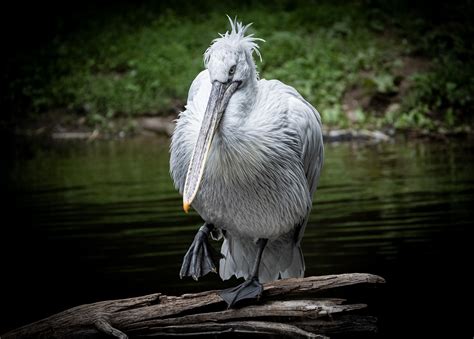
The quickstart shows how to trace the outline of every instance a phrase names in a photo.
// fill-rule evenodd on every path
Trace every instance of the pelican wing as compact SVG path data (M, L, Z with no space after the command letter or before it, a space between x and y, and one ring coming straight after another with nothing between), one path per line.
M288 103L287 118L289 126L300 139L300 149L301 163L304 167L304 171L308 186L309 193L313 196L317 187L323 162L324 154L321 118L318 111L301 96L294 88L285 85L285 92L289 94ZM285 271L281 272L281 278L298 277L304 276L305 267L303 254L300 246L309 217L310 213L309 208L305 217L299 224L295 226L292 249L292 261Z
M301 155L308 186L311 196L315 193L319 179L324 157L324 150L323 145L321 117L318 111L294 90L293 94L289 100L289 108L288 117L300 138L301 142ZM299 245L304 234L304 231L309 217L310 211L302 223L298 225L295 234L295 242Z

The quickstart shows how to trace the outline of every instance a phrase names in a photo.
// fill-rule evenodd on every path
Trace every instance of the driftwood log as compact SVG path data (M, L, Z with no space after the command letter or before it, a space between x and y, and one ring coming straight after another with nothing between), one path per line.
M344 299L330 298L316 298L318 292L351 285L371 285L384 283L384 278L369 274L353 273L345 274L286 279L265 284L262 298L258 303L235 309L226 309L226 305L214 290L193 294L185 294L178 297L163 295L159 293L133 298L98 302L75 307L36 322L11 331L1 336L0 339L41 337L46 338L68 338L75 337L102 338L108 336L120 338L137 337L216 335L229 333L297 337L324 338L331 334L351 332L376 332L376 318L356 311L365 308L366 304L346 304Z

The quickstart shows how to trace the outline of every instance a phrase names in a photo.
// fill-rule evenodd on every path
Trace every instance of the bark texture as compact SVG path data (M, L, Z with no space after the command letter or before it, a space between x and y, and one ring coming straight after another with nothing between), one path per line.
M317 298L318 292L353 285L374 285L386 282L382 277L361 273L345 274L286 279L265 284L262 299L254 304L235 309L226 309L226 304L214 290L193 294L184 294L180 296L167 296L159 293L132 298L97 302L92 304L80 305L36 322L11 331L1 336L2 339L33 337L50 338L72 338L76 337L101 338L105 335L118 338L138 337L216 335L229 333L297 337L324 338L332 334L351 332L376 332L376 318L359 311L367 306L361 303L347 304L346 300L338 298Z

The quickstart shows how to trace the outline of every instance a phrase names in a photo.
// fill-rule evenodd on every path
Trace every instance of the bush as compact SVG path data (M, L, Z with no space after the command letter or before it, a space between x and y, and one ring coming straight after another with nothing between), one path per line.
M114 11L103 11L81 23L79 28L66 32L61 32L44 47L16 58L14 69L18 70L10 82L8 95L11 100L20 99L29 103L28 111L36 115L58 108L76 114L85 114L91 124L100 124L116 116L132 116L146 114L167 114L174 105L180 107L184 104L190 83L203 66L202 55L212 39L229 27L224 13L235 14L244 22L256 22L251 31L268 42L260 44L264 63L257 63L263 78L276 78L296 88L317 107L326 125L345 126L352 124L379 126L389 124L404 128L435 128L440 125L453 126L472 118L474 84L472 75L474 70L472 41L468 38L472 26L461 20L453 27L450 20L445 26L425 20L416 13L408 13L402 3L393 8L375 2L375 6L369 6L365 3L304 3L281 1L264 5L254 4L250 1L236 9L204 2L204 12L194 7L179 11L146 2L137 7L118 3ZM400 66L399 58L409 54L421 54L433 61L430 70L413 77L411 91L397 99L400 103L395 110L375 114L360 107L354 111L356 121L349 121L343 106L343 96L353 87L362 87L367 96L384 95L397 92L399 80L393 71ZM438 120L437 124L429 123L432 119Z

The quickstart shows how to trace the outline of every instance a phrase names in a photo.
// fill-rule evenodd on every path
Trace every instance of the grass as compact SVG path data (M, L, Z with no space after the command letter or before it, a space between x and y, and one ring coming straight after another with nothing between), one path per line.
M398 8L403 14L389 14L394 8L375 4L368 6L365 2L297 4L283 1L263 6L250 3L241 7L205 4L203 8L189 7L184 11L178 8L158 6L146 2L134 7L122 4L112 11L103 11L82 22L78 28L59 33L43 47L31 54L16 60L18 72L10 76L7 101L21 100L28 104L20 106L31 116L37 117L51 110L61 110L73 116L85 116L87 123L104 128L115 117L133 117L143 115L165 115L184 105L190 83L203 66L202 55L212 39L229 28L225 14L236 15L244 22L253 22L252 33L267 40L260 46L264 61L258 64L261 77L278 79L295 87L319 109L326 125L337 127L353 127L413 129L436 131L463 128L471 123L474 104L474 63L472 43L469 38L472 28L467 13L465 21L453 20L435 25L431 19L417 17L417 12L407 14L404 7ZM407 58L422 59L427 67L405 72ZM355 92L356 106L347 105L351 95ZM465 13L465 5L453 13Z

